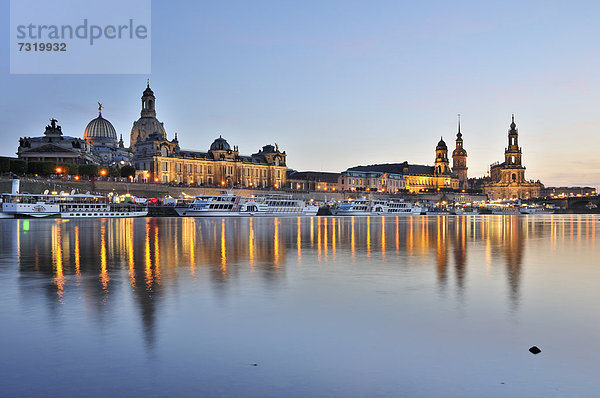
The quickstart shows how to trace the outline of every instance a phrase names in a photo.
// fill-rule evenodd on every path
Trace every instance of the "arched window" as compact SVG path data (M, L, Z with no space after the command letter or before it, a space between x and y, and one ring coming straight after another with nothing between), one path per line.
M164 146L162 147L161 148L161 156L166 157L168 156L168 149Z
M516 181L516 175L514 172L512 175L512 181Z

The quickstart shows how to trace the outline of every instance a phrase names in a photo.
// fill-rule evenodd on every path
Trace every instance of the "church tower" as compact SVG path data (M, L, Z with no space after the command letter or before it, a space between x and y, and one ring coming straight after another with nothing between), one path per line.
M137 144L145 141L149 139L156 140L167 140L167 135L163 124L156 117L156 108L155 110L156 99L153 91L149 86L149 80L141 98L142 102L141 117L133 124L130 137L130 147L132 152L135 152Z
M441 138L436 148L436 156L434 168L434 175L437 176L448 174L450 174L449 162L447 154L448 154L448 149L446 144L441 136Z
M515 182L519 183L525 181L524 172L525 174L525 169L522 165L522 151L518 144L518 130L515 123L513 113L512 120L508 134L508 146L505 150L505 159L504 166L506 171L504 176L503 176L506 182Z
M456 147L452 154L453 164L453 172L458 176L459 180L459 185L461 189L468 189L467 164L467 151L463 147L463 142L460 123L460 115L458 115L458 130L456 142Z
M142 104L141 117L156 117L155 104L155 97L153 92L149 86L149 80L147 83L147 87L144 91L142 97Z

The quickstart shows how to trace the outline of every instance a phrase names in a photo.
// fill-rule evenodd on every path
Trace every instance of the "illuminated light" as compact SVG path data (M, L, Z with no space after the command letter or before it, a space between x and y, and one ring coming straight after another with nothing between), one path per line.
M22 226L23 231L29 231L29 220L24 220L23 223L23 228Z
M278 183L277 185L276 183L274 186L275 189L278 189L279 187Z
M78 176L76 176L73 178L77 181L81 178Z
M107 170L105 169L101 169L99 173L101 176L105 176L107 174Z
M62 173L62 169L59 167L56 168L56 173L58 174Z
M297 189L300 189L301 187L301 185L299 184L297 184Z
M155 178L154 181L156 183L160 180L157 178Z

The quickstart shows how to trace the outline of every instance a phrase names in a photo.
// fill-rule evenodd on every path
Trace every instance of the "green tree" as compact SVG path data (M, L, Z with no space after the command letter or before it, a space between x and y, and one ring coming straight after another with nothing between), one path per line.
M27 170L27 162L23 160L15 159L11 159L10 162L10 171L16 174L25 174Z
M10 159L6 157L0 157L0 174L3 173L7 173L9 170L10 172Z
M130 177L128 176L134 176L135 178L135 171L136 171L135 167L129 165L125 165L120 169L120 173L121 177L128 178Z
M121 175L120 172L119 168L115 167L110 167L108 171L108 175L111 177L118 177Z
M85 165L80 165L79 168L79 173L84 176L93 177L97 176L98 174L99 169L98 165L91 164L87 164Z

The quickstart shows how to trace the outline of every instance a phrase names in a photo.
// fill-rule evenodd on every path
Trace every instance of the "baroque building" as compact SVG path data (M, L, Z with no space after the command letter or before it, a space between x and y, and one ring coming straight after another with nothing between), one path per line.
M369 165L352 167L341 173L339 185L341 190L352 191L378 187L383 174L386 184L384 191L389 192L398 192L402 190L406 190L412 193L416 193L442 190L459 190L459 177L449 168L448 149L442 137L435 148L435 154L434 166L419 165L411 164L407 162ZM387 188L388 181L393 184L392 189ZM373 178L375 178L376 185L374 185ZM379 175L372 174L370 173L379 173Z
M60 163L89 164L98 162L92 151L92 145L82 139L63 135L61 126L57 124L57 119L50 119L51 124L46 126L43 136L37 137L23 137L19 139L19 146L17 152L18 158L30 161L42 161Z
M257 152L249 156L240 154L237 146L232 146L221 136L215 139L207 152L180 149L177 133L170 141L164 126L156 117L156 98L148 83L147 87L143 93L141 116L132 127L130 143L134 158L134 165L137 169L136 176L138 181L206 186L273 188L282 188L286 181L286 151L281 152L277 144L264 146Z
M543 185L538 181L529 181L525 179L525 168L522 164L522 151L518 141L518 130L515 123L513 114L512 119L508 133L508 146L505 150L505 161L501 163L497 162L490 166L490 177L482 184L482 190L491 200L504 199L512 199L521 198L525 199L539 197Z
M117 142L117 134L113 125L106 119L102 117L102 104L98 103L99 116L89 122L84 131L83 139L92 146L92 152L100 164L107 166L131 164L134 155L128 149L124 147L124 143L121 135L120 140Z

